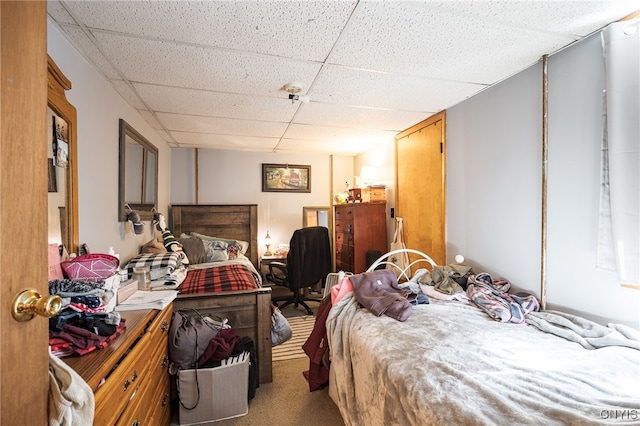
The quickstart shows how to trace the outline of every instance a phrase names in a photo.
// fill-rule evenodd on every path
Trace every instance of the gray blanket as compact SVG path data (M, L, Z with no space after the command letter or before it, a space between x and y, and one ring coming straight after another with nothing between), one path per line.
M640 332L629 327L619 324L609 324L606 327L581 317L559 311L547 310L539 312L531 312L526 317L526 322L536 327L545 332L553 334L566 339L580 344L587 349L595 349L610 346L622 346L640 350Z
M596 350L588 350L578 344L525 324L512 324L493 321L476 307L458 302L434 301L430 304L415 306L411 315L404 323L385 316L376 317L358 305L350 293L332 307L327 320L327 329L332 358L330 385L330 395L339 407L346 425L563 425L640 424L640 351L621 346L609 346Z

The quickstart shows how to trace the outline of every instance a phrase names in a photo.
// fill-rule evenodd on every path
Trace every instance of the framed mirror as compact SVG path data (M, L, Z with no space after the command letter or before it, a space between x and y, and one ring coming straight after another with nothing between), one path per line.
M49 177L48 188L48 243L63 244L69 253L77 253L79 242L78 199L77 184L78 180L77 153L77 115L76 108L66 99L66 91L71 89L71 83L54 62L52 58L48 56L48 105L47 112L48 130L46 140L48 156L47 168Z
M124 120L120 118L119 125L120 166L119 171L119 217L121 221L126 221L131 209L139 213L141 220L153 220L154 211L157 207L158 193L158 149Z
M330 208L325 206L304 206L303 209L303 227L319 226L323 226L328 228L331 234L332 229L330 225L331 223Z

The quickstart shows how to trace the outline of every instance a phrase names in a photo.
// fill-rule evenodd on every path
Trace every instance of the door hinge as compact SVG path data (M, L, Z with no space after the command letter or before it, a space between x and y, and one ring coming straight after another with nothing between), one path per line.
M443 151L443 142L440 142L440 152L442 155Z

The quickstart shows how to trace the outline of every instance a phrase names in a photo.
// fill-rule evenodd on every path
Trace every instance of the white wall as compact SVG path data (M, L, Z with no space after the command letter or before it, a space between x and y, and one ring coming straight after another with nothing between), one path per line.
M447 166L447 254L449 263L456 254L463 254L476 272L486 272L509 279L516 286L534 292L539 289L540 273L541 211L541 67L536 65L448 110L447 115Z
M596 35L550 58L549 63L549 174L548 207L548 298L549 306L571 311L586 312L597 319L631 322L638 329L640 322L640 290L620 287L615 273L596 269L596 250L598 234L598 214L600 183L600 164L602 125L602 91L604 87L604 70L600 37Z
M199 185L198 204L258 204L258 218L259 254L262 255L266 248L261 240L269 229L274 249L279 244L288 244L293 232L302 226L303 206L331 206L331 188L330 157L326 155L279 154L215 150L199 150ZM262 192L262 163L292 164L311 165L311 193ZM172 149L172 181L171 204L192 204L196 202L194 186L195 154L194 149Z
M158 210L166 214L169 201L171 166L170 148L142 118L78 52L62 35L57 27L48 21L48 53L71 82L73 87L67 94L67 98L77 109L78 176L79 226L79 242L87 243L91 252L105 252L112 245L124 261L138 253L139 246L152 238L150 222L146 222L145 231L142 235L134 235L127 223L118 221L119 124L119 119L123 118L157 147L159 151L159 203Z
M510 280L514 286L540 294L541 268L542 142L542 66L537 64L532 67L452 108L447 111L447 225L449 262L457 252L464 254L477 273L484 271ZM560 52L549 59L549 125L548 138L547 273L546 280L548 309L559 308L603 322L620 322L640 328L640 291L620 287L613 274L595 270L594 266L597 235L597 221L603 77L602 58L599 39L597 35Z
M395 222L390 216L390 209L395 207L395 183L396 179L395 166L395 140L391 139L385 143L380 143L374 148L355 157L354 166L354 172L356 176L360 175L363 166L371 166L375 168L376 172L376 183L382 184L386 185L386 199L387 225L386 229L388 246L390 244L393 237Z

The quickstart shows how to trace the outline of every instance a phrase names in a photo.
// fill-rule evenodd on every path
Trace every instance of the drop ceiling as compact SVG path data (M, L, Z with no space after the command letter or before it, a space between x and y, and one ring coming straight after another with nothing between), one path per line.
M433 114L446 109L537 62L545 53L550 55L640 8L638 0L598 1L580 0L338 1L48 1L48 16L65 37L159 133L171 147L267 152L355 155L379 144L392 142L394 135ZM299 95L309 95L309 103L290 100L284 85L294 82L302 86Z

